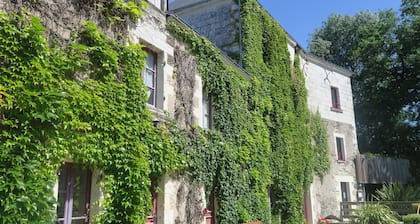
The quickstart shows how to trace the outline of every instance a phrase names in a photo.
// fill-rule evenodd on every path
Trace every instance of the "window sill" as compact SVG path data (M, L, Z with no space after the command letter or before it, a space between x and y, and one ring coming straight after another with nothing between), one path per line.
M155 117L155 118L159 118L164 119L168 116L165 115L165 112L161 109L158 108L153 105L146 103L146 106L149 110Z
M334 112L341 113L343 113L343 110L340 108L330 107L330 110Z
M343 164L347 161L343 160L337 160L337 163L339 163Z

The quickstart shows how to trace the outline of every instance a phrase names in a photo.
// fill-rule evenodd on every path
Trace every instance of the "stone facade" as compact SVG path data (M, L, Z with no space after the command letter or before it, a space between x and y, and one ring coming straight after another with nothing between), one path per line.
M184 44L176 40L166 29L166 12L167 2L162 0L149 1L149 6L144 11L142 18L135 23L127 23L127 41L134 43L141 43L148 49L156 54L156 75L156 105L147 105L153 113L156 121L163 122L167 115L173 119L178 107L176 103L179 99L177 93L177 81L174 74L176 66L174 56L176 50L186 52ZM50 39L58 40L64 45L68 43L72 31L82 25L84 21L92 21L104 31L111 38L118 36L118 31L112 25L103 20L102 15L89 7L79 5L79 1L45 0L39 3L0 1L0 12L16 11L22 6L28 9L28 14L41 18ZM153 222L150 217L148 223L162 224L201 223L206 223L204 215L200 213L206 206L206 200L203 186L192 186L190 179L186 176L171 174L166 174L156 183L160 190L156 197L156 208ZM193 69L193 74L189 74L192 78L188 88L192 90L188 96L191 106L190 111L191 117L189 125L201 125L202 115L202 100L203 94L201 78ZM101 211L101 200L104 196L105 190L100 186L103 176L99 170L94 170L91 177L90 208L90 218ZM59 187L58 182L54 188L54 196L58 198Z
M351 83L351 73L344 69L333 64L324 61L314 56L307 54L301 50L294 40L290 38L289 43L289 51L293 57L297 52L301 62L301 67L305 75L306 86L308 91L308 106L313 113L319 112L327 129L328 138L329 154L331 165L329 171L322 179L316 176L307 194L306 201L308 205L307 218L309 223L316 223L319 218L331 215L340 218L340 202L346 200L354 202L363 200L363 193L361 188L357 182L356 175L355 159L359 152L357 142L354 110ZM339 109L334 108L332 100L332 88L338 89L339 105ZM338 154L337 137L343 141L344 160Z
M204 0L190 0L188 1L174 1L169 5L169 9L171 10L185 22L189 25L196 31L208 39L225 53L235 60L239 60L240 44L239 37L240 39L240 25L239 6L233 0L214 0L210 1Z
M328 133L328 142L331 165L329 172L324 178L314 177L314 181L305 197L306 220L310 223L317 223L318 218L330 215L340 217L340 203L344 197L351 201L364 200L356 193L360 190L357 182L354 161L359 152L356 137L355 120L351 84L351 73L342 68L305 53L292 37L288 36L288 48L292 62L298 53L306 80L306 86L308 90L308 106L312 112L320 112ZM169 5L169 9L185 20L188 24L210 40L221 49L231 55L241 55L239 40L240 34L240 20L237 16L236 9L240 3L229 0L177 0ZM331 92L332 87L338 89L340 105L339 109L333 107ZM345 160L339 159L337 149L337 137L343 141ZM234 46L237 48L226 48L226 46Z
M341 183L348 183L351 202L357 200L356 189L357 185L355 176L354 157L358 154L350 79L350 74L342 69L299 51L299 47L291 37L288 46L292 61L296 52L300 55L302 69L305 73L309 107L314 112L319 111L327 127L330 152L331 166L330 172L322 179L316 178L310 189L308 198L311 217L310 223L315 223L318 217L323 217L331 214L339 216L339 203L342 199L342 188ZM184 44L178 41L168 33L165 27L167 18L165 11L167 2L162 0L152 0L141 19L137 23L127 24L127 40L133 43L141 43L148 49L157 55L157 73L156 104L148 108L154 113L156 121L164 121L165 113L174 119L180 109L177 103L184 93L177 87L179 83L174 75L176 68L175 51L186 52ZM239 5L233 0L177 0L170 7L199 33L205 36L223 51L234 59L240 61L241 48L240 43L240 28ZM157 206L154 223L163 224L198 223L205 223L204 217L200 212L207 205L204 191L202 186L192 186L188 177L172 174L167 174L156 183L161 190L157 193L156 202ZM0 11L5 12L15 10L20 6L25 6L30 14L40 17L46 27L49 36L60 41L65 44L69 39L73 29L81 26L84 21L89 20L94 21L111 37L116 36L115 27L103 20L102 16L93 10L81 6L79 1L45 0L38 4L32 5L26 2L16 3L9 1L0 1ZM183 127L191 125L202 125L203 115L203 94L201 77L197 74L189 74L191 78L189 85L191 92L185 93L189 98L190 106L187 112L191 117L183 117L181 122ZM100 198L103 198L104 192L100 187L100 183L102 176L100 171L96 170L92 174L91 211L91 216L100 211ZM337 87L340 91L341 111L331 110L331 86ZM344 149L346 157L345 161L338 161L337 157L336 142L337 137L344 139ZM58 185L55 190L57 197Z
M149 107L155 114L157 120L164 120L164 112L174 119L174 115L177 110L177 101L179 101L179 94L177 94L177 81L174 75L175 63L174 54L175 50L184 49L183 43L177 41L165 30L166 19L166 15L160 11L150 7L146 11L147 13L140 19L139 24L130 27L129 32L129 40L134 43L141 43L157 54L157 84L156 107ZM200 223L205 223L204 217L199 213L206 205L204 190L202 187L194 187L190 186L188 177L182 176L176 176L167 174L159 181L158 186L161 190L157 195L157 211L154 223L161 224ZM202 115L201 111L202 109L202 90L201 77L194 73L192 86L188 86L193 92L189 95L192 106L192 125L198 125Z

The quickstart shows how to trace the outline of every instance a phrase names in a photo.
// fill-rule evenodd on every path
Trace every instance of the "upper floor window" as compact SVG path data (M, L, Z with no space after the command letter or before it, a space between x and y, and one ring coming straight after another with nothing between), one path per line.
M339 89L336 87L331 87L331 94L332 104L332 108L337 109L341 109L339 93Z
M336 142L337 156L339 161L345 161L345 157L344 142L343 138L339 137L336 137Z
M202 125L200 125L204 128L210 128L211 126L211 112L210 101L207 95L203 92L202 101Z
M157 73L157 54L150 50L146 49L146 54L147 52L146 59L146 67L143 73L142 73L144 84L146 85L147 89L147 94L148 98L147 103L151 105L156 106L156 93Z
M90 170L86 169L80 164L67 163L62 166L59 172L58 195L58 204L57 209L58 223L62 224L81 223L89 223L89 216L88 212L90 208L91 174L92 175Z

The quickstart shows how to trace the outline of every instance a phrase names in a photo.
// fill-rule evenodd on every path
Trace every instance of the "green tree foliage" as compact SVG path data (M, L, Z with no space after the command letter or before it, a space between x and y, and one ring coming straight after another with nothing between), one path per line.
M401 155L413 159L420 151L419 95L420 91L419 59L420 5L419 0L403 0L399 18L393 11L382 11L377 13L361 12L353 16L332 14L324 23L322 27L314 32L309 48L311 52L334 63L349 69L355 73L353 80L353 88L358 138L361 151L379 152L390 155Z
M360 208L355 211L354 216L351 221L350 223L353 224L398 224L401 222L397 219L398 215L385 205L379 204L375 204L369 203Z

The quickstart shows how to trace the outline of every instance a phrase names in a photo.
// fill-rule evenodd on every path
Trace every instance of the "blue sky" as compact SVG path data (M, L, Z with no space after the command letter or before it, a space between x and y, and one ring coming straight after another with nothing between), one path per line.
M258 0L262 5L305 50L307 47L307 42L310 38L310 34L317 28L322 27L322 22L326 20L331 13L346 14L353 15L358 12L365 10L375 12L386 9L392 9L396 11L400 8L401 0Z

